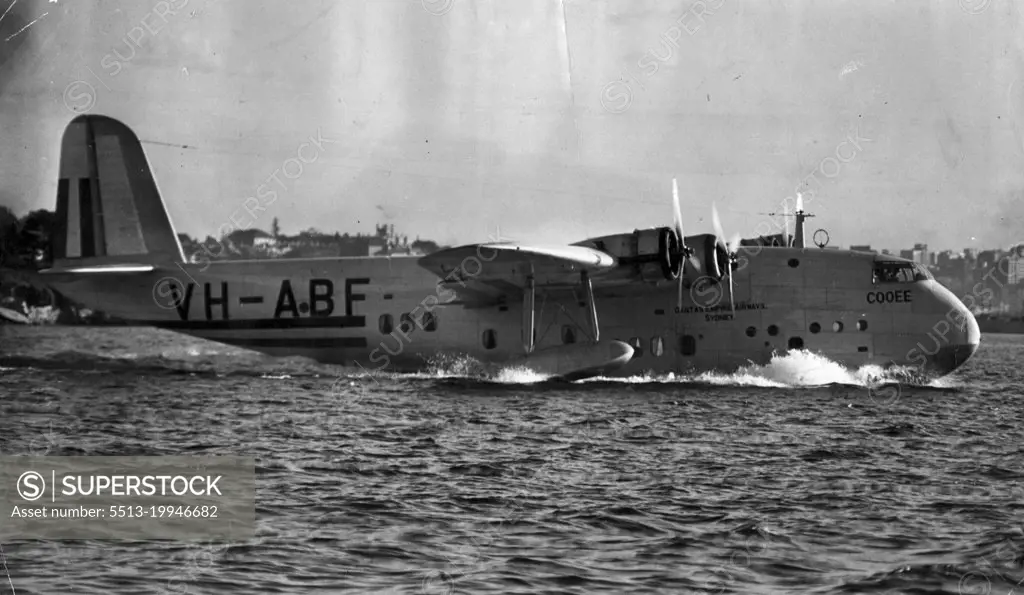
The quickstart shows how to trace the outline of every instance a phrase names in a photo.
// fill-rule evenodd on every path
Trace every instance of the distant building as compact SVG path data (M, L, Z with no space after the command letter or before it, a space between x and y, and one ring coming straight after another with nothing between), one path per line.
M994 268L1002 254L1002 250L985 250L978 253L977 258L977 269L981 270L983 277L987 271Z
M915 244L914 248L910 249L904 249L900 251L900 257L904 258L923 265L930 265L930 260L929 253L927 248L927 244Z
M935 265L941 269L944 269L954 265L954 261L959 261L961 257L950 250L945 250L935 254Z
M242 248L255 246L257 240L262 239L269 238L270 234L262 230L255 228L250 229L244 229L236 230L227 235L226 239L236 246Z
M263 253L270 256L281 256L287 249L287 245L279 241L277 237L267 235L253 238L253 249L260 253Z
M931 259L927 244L919 243L914 245L914 258L911 259L922 265L927 265L931 263Z
M854 251L872 253L878 253L874 249L873 251L870 245L851 245L849 250Z
M1012 285L1024 283L1024 243L1010 248L1009 253L1007 257L1008 261L1007 265L1003 265L1007 268L1007 282Z

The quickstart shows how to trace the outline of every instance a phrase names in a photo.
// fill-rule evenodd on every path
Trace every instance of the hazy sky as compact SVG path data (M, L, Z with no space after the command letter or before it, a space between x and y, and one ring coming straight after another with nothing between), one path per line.
M716 200L728 234L765 231L771 213L810 175L809 232L824 226L837 244L863 243L895 248L925 240L933 248L994 247L1024 240L1024 4L1009 0L824 1L728 0L666 2L662 0L390 0L340 1L169 0L165 2L18 0L0 23L0 201L21 214L32 208L54 208L60 136L76 110L113 116L130 125L142 139L177 231L204 236L231 222L268 229L274 216L288 234L312 226L328 231L369 232L378 221L444 243L483 241L500 225L501 235L523 241L556 242L671 223L670 178L678 176L688 234L710 231L710 205ZM244 204L281 167L274 184L279 196L253 224ZM297 170L295 156L311 161Z

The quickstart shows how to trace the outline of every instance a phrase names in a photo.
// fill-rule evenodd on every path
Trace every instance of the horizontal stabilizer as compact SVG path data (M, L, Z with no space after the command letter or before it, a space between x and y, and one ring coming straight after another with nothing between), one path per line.
M152 265L138 264L114 264L110 265L86 266L69 266L58 268L51 268L40 271L41 274L49 275L58 274L136 274L149 273L158 269Z

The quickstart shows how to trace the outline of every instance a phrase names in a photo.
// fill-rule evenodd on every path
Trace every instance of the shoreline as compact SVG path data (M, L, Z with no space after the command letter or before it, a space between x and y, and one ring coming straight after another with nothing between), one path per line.
M33 269L0 268L0 308L5 308L25 318L27 323L15 316L5 317L0 315L0 324L45 325L77 326L81 325L100 326L124 325L100 312L79 306L42 282L39 273Z

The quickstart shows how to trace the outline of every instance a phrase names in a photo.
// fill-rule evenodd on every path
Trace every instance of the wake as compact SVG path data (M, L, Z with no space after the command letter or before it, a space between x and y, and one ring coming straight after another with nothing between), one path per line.
M580 383L597 382L640 384L672 383L723 386L778 388L816 388L835 385L875 388L890 384L904 384L933 386L940 388L950 388L949 381L945 379L932 380L913 368L897 366L886 368L876 365L863 366L853 370L820 354L802 350L795 350L782 355L774 355L769 363L763 365L751 364L731 373L706 372L694 374L650 374L619 378L611 377L597 377L579 381Z

